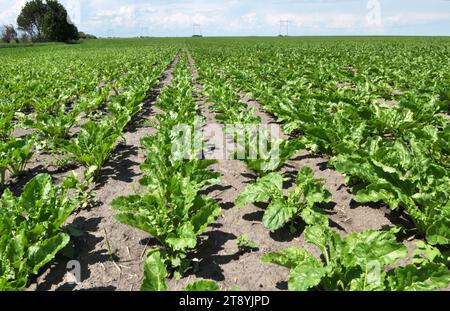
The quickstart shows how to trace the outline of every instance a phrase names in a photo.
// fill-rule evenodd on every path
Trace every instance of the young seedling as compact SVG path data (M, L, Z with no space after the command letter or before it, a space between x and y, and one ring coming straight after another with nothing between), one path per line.
M251 252L254 251L258 250L258 246L256 242L250 239L246 234L243 234L237 239L236 243L240 252L243 253Z

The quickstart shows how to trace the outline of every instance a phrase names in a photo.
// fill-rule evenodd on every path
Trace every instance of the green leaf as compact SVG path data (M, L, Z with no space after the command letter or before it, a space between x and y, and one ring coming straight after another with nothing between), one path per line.
M302 248L290 247L279 252L273 252L265 254L261 257L261 261L265 263L271 263L279 265L287 268L292 269L299 265L306 265L314 267L321 267L322 265L316 258L312 256L309 252Z
M165 241L169 245L170 245L173 250L178 251L183 251L187 249L191 249L195 247L197 243L197 236L194 231L194 226L189 223L185 223L180 227L178 228L176 232L169 235Z
M312 226L316 225L319 226L328 226L329 222L329 220L327 216L319 211L313 208L304 208L301 212L301 217L305 223Z
M144 265L144 278L143 282L141 286L141 291L167 291L167 287L166 282L167 272L165 264L162 258L159 250L154 250L149 253Z
M289 272L288 287L290 291L305 291L318 285L319 285L322 279L326 275L326 270L324 267L315 265L310 265L303 263L301 263Z
M38 243L32 246L28 250L28 256L27 262L33 274L37 274L39 271L39 269L52 260L60 250L64 248L68 244L70 240L70 235L63 233L59 234L51 238Z
M404 258L409 254L406 246L396 241L395 231L379 231L367 230L360 233L351 233L345 236L344 240L346 252L349 254L348 259L348 265L351 265L350 261L360 265L364 267L368 261L377 260L385 266L393 264L399 260Z
M288 204L283 200L278 199L269 204L264 214L262 222L266 228L273 232L281 228L292 219L295 215L297 211L297 207Z
M206 230L207 226L214 222L216 218L220 213L221 210L218 204L213 200L205 196L200 196L194 203L195 210L199 211L191 217L191 222L194 227L194 231L197 235L203 233L204 230Z
M283 176L277 173L272 173L258 179L255 184L248 185L244 191L239 195L235 202L236 206L239 208L243 207L250 203L267 202L274 197L278 197L282 196L283 182Z
M427 263L418 267L412 264L402 267L393 269L387 273L386 284L387 289L393 291L422 291L439 289L448 287L450 283L450 271L445 265L433 263Z
M429 226L426 231L426 238L428 242L432 245L446 245L450 244L450 215L446 215L440 218L434 220Z

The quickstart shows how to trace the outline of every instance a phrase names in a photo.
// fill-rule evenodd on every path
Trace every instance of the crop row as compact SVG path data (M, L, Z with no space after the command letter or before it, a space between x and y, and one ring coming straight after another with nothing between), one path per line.
M207 169L216 161L198 159L194 157L187 159L180 153L174 152L174 128L181 124L187 125L193 130L201 121L201 117L198 113L199 108L193 99L192 77L186 54L184 51L172 73L172 84L163 90L155 105L161 111L156 117L154 126L157 130L156 134L142 138L141 143L146 151L146 158L140 167L143 174L140 184L146 189L143 193L124 197L118 197L113 201L112 206L117 212L115 218L119 221L145 231L158 241L158 245L148 251L144 269L144 278L141 290L167 290L166 278L172 276L177 279L184 275L191 267L191 261L188 255L197 245L198 236L204 232L220 213L220 208L217 202L207 196L200 193L205 187L218 183L220 175ZM188 285L187 289L211 289L218 286L211 281L205 280Z
M25 102L21 102L20 107L15 105L13 119L18 122L16 128L28 127L32 129L32 133L19 138L6 136L0 141L2 189L7 170L11 170L11 177L20 177L34 153L63 153L72 160L85 167L81 179L74 173L69 174L59 185L54 185L50 174L40 174L32 178L25 186L20 196L16 197L8 188L4 190L0 202L0 290L20 290L27 286L30 275L36 275L42 267L53 259L57 253L68 245L70 238L69 232L65 227L67 219L75 209L85 207L93 198L91 191L102 167L107 161L126 127L142 109L148 91L154 86L173 57L175 49L170 48L159 50L153 50L150 56L142 57L144 51L138 49L130 56L121 53L122 66L118 66L114 58L118 53L102 55L115 70L116 81L109 85L106 97L101 96L95 99L96 104L88 109L83 100L85 94L79 93L68 109L65 102L56 100L45 107L33 105L32 113L20 114L20 109L26 110ZM88 115L90 110L97 115L81 124L77 133L69 136L69 130L79 122L81 114ZM82 84L88 81L87 71L81 73L78 83ZM39 99L39 94L34 88L29 93ZM24 99L12 96L13 102L17 103ZM66 69L69 63L60 63L61 69ZM97 86L95 93L106 86ZM104 111L97 111L101 106L105 106ZM56 83L56 92L60 86ZM59 107L55 112L52 107ZM129 70L130 76L124 73ZM53 89L48 85L49 91Z

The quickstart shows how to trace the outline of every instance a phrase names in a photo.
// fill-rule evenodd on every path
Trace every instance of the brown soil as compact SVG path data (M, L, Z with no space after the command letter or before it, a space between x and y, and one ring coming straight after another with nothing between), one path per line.
M387 100L383 98L379 98L378 100L377 98L377 103L381 105L386 105L391 107L395 107L398 103L398 101L393 99L394 100Z

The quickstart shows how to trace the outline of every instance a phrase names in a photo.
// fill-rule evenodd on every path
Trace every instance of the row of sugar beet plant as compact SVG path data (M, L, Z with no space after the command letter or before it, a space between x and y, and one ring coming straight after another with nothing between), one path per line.
M291 139L279 141L280 157L277 163L264 160L246 160L247 166L257 174L258 179L241 193L235 203L238 208L251 203L268 203L262 222L271 232L301 220L306 226L304 233L305 241L318 247L323 254L320 260L303 248L293 247L264 255L260 260L289 268L289 290L430 290L447 287L450 281L448 245L450 236L450 185L449 158L450 128L447 115L450 99L445 84L450 78L439 59L450 50L449 41L442 44L426 41L411 43L357 40L320 42L281 42L276 46L269 42L249 43L242 39L226 42L211 39L208 43L190 44L190 49L198 67L201 81L205 86L205 93L214 104L212 108L217 114L217 120L222 122L253 123L259 121L248 115L251 111L239 100L239 89L259 101L263 109L282 122L284 131ZM286 160L302 149L330 156L329 167L343 173L358 202L381 202L408 217L415 226L414 230L398 227L378 231L368 230L357 233L348 233L343 237L329 226L328 219L320 203L331 202L331 195L309 167L305 167L299 171L294 187L287 194L283 191L286 177L277 172ZM416 248L411 256L401 239L416 235ZM424 50L428 55L415 61ZM405 58L413 60L406 65L402 62ZM245 148L252 148L251 141ZM399 266L399 261L408 262Z
M155 47L90 47L81 46L68 49L64 46L39 47L26 49L14 49L14 54L6 48L0 55L4 61L1 70L2 82L0 86L0 174L1 178L0 219L0 290L22 290L29 285L30 276L35 275L60 252L70 247L70 232L65 221L76 209L86 207L96 198L92 190L103 166L109 158L127 126L140 111L148 92L156 83L176 53L176 47L169 45ZM48 173L33 176L27 164L39 157L49 159ZM66 172L55 184L53 172ZM69 170L74 167L81 169L82 177ZM22 180L31 178L21 190L18 185ZM53 171L49 167L57 167Z
M216 201L200 192L203 188L219 183L220 175L209 168L217 161L198 159L195 154L187 160L173 149L176 138L176 127L182 124L192 131L203 123L203 118L199 113L199 108L193 98L193 89L192 76L186 52L184 49L179 55L178 62L173 69L172 83L163 89L155 105L160 111L152 124L157 131L154 135L142 137L141 142L146 151L146 158L140 167L143 174L140 184L145 190L139 194L116 198L112 203L116 220L147 232L158 241L158 245L148 250L144 268L144 276L141 291L162 291L168 289L167 278L179 279L192 268L192 253L196 248L199 237L216 218L219 214L221 209ZM187 285L184 290L219 290L218 284L211 280L200 280ZM184 150L189 153L195 150Z

